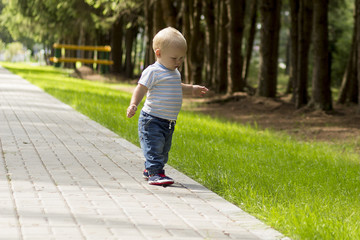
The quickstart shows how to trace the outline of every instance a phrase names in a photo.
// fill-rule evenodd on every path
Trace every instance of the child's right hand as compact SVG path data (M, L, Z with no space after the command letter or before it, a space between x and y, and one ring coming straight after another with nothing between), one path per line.
M130 118L134 116L137 110L137 106L133 104L131 105L127 108L127 117Z

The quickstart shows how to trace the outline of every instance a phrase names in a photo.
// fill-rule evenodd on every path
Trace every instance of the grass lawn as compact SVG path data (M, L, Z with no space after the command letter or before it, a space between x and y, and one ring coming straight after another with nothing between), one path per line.
M265 131L225 120L184 111L180 113L173 141L169 164L173 166L217 193L286 235L294 239L360 239L360 156L354 153L341 151L339 146L322 143L309 143L296 141L289 136L269 131ZM137 132L137 115L132 119L127 119L125 113L132 94L116 90L117 85L92 82L70 78L64 71L49 67L37 67L21 64L0 63L5 67L43 89L47 92L125 138L138 145Z

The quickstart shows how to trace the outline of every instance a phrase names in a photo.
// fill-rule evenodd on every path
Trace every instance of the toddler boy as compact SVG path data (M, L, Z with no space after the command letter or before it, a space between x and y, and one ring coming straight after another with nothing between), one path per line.
M127 117L131 118L135 115L138 105L141 101L147 92L147 97L139 117L139 122L138 126L140 143L146 160L143 174L150 185L169 185L174 183L174 180L166 175L163 169L168 160L168 154L170 150L172 138L178 114L181 108L183 94L191 94L194 96L203 96L208 90L206 87L181 83L181 76L178 70L184 59L187 49L187 44L185 39L179 31L171 27L167 27L156 34L153 40L153 49L155 53L157 61L153 64L149 66L143 71L137 86L134 90L130 104L127 110Z

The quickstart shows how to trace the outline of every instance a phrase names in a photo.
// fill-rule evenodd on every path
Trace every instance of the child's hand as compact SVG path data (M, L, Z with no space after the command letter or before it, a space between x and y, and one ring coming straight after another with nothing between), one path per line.
M137 110L137 106L133 104L131 105L127 108L127 117L130 118L134 116Z
M193 85L192 94L193 96L198 97L203 97L208 91L208 89L206 87L197 85Z

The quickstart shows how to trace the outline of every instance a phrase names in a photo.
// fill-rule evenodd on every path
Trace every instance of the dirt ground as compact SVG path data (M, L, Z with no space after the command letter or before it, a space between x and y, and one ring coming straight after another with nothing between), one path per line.
M303 109L297 110L291 102L289 96L276 99L272 99L250 96L244 93L238 93L231 96L217 96L210 93L204 98L189 98L185 97L183 107L185 109L224 118L245 124L257 125L259 129L271 129L276 131L285 132L300 140L309 141L320 141L340 143L349 142L354 144L355 150L360 153L360 115L357 111L357 105L347 106L334 104L334 110L330 112L316 111L311 111L307 109ZM84 68L77 72L81 77L96 81L114 82L99 76L93 73L87 73L88 69ZM118 89L132 93L135 86L135 83L133 87L122 87Z
M239 93L231 97L220 96L201 99L185 99L183 107L194 111L227 118L241 123L255 125L262 129L268 128L277 131L285 132L301 140L310 141L340 142L347 141L357 144L356 148L360 151L360 114L357 114L357 105L347 106L334 104L334 110L330 112L316 111L311 111L308 109L303 109L297 110L291 102L289 97L285 97L278 99L272 99L250 96L244 93ZM191 102L196 102L200 104L191 104Z

